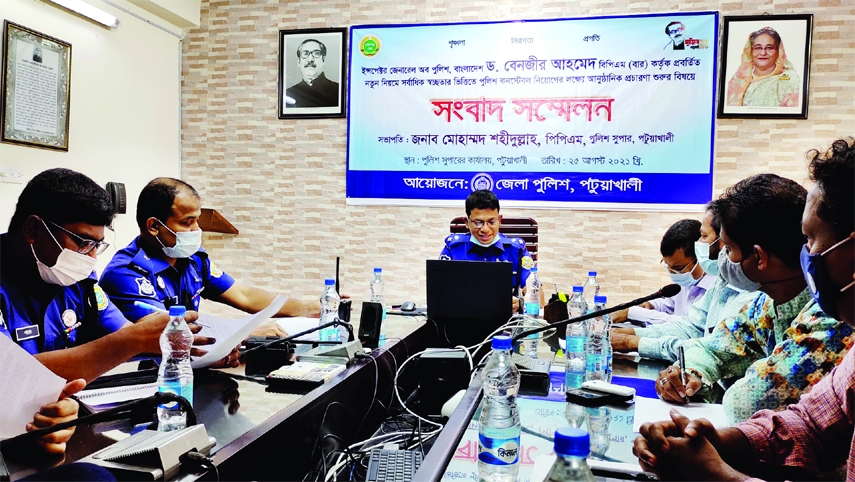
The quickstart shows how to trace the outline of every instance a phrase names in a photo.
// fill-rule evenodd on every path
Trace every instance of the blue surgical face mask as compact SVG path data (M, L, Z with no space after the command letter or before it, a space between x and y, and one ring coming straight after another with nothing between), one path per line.
M704 272L712 276L718 276L719 272L718 259L710 259L710 248L711 244L718 242L718 238L712 243L707 244L701 241L696 241L694 247L698 262Z
M669 275L673 282L681 286L682 287L689 288L697 284L701 278L695 279L692 274L697 264L697 261L688 272L682 273L674 273L669 271Z
M756 291L760 288L761 283L751 280L744 272L741 262L734 262L730 260L727 249L722 249L719 254L718 263L720 274L725 281L732 286L738 289L750 292Z
M824 313L836 319L841 320L838 305L841 296L841 292L851 288L855 283L852 283L842 289L837 288L831 279L822 261L821 257L854 238L849 237L834 245L822 253L810 254L807 245L803 246L800 257L802 270L809 289L813 298Z
M479 241L476 236L472 235L470 235L470 241L475 244L482 247L489 247L493 245L497 242L499 238L498 233L489 244L484 244Z

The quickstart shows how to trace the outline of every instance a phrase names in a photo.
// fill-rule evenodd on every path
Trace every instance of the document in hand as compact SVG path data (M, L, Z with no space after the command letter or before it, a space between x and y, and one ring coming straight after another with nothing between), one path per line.
M636 396L635 401L635 409L633 427L633 432L638 432L642 423L651 422L666 421L671 420L669 413L671 409L676 409L685 416L691 419L704 418L708 420L718 429L730 427L731 425L721 404L691 403L687 405L678 405L669 403L659 399L654 399Z
M276 314L286 301L285 297L277 296L267 308L253 315L244 318L233 320L223 319L203 314L199 315L199 323L205 325L197 335L215 338L217 340L215 344L197 347L208 352L204 355L191 360L191 365L194 369L206 367L220 360L226 356L245 339L249 336L250 332L260 324Z
M56 401L61 393L66 381L52 372L31 355L6 336L0 335L0 373L0 431L0 439L7 439L26 432L25 428L42 406Z

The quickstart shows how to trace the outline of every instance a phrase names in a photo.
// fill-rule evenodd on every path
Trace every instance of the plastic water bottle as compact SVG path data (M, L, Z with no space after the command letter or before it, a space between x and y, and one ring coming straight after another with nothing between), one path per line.
M520 373L511 359L512 339L507 336L495 336L492 342L492 353L484 369L482 383L484 398L479 424L478 471L480 479L489 482L517 482L519 470L520 440L521 427L519 411L515 400L520 383Z
M371 302L380 303L383 307L379 338L378 339L378 346L384 346L386 339L386 325L385 321L387 316L384 292L385 288L385 283L382 277L382 268L377 267L373 269L374 274L370 284Z
M607 407L591 407L586 409L588 429L591 437L590 444L590 448L591 452L600 457L604 456L610 447L609 428L611 420L611 409Z
M587 464L586 459L590 452L588 432L577 428L565 427L556 430L554 437L554 451L557 458L545 480L549 482L594 482L595 478L590 468Z
M569 427L574 428L582 429L584 424L586 423L586 414L585 407L573 403L567 402L565 410L565 418Z
M609 339L608 329L609 321L609 317L596 317L587 321L586 365L586 380L606 380L606 365L607 361L606 357L605 346ZM606 297L602 296L596 296L595 301L594 310L602 309L605 305Z
M595 298L599 294L600 286L596 279L597 271L588 271L588 278L584 284L584 296L589 310L594 310Z
M585 378L586 364L586 354L585 347L587 339L586 322L567 324L565 342L565 387L569 389L580 388ZM573 286L573 293L568 301L568 314L571 319L586 314L588 310L583 294L583 286Z
M610 339L611 321L610 316L607 314L602 316L605 326L603 336L603 345L605 381L611 382L612 376L613 351ZM595 312L606 308L607 301L607 296L597 296L595 299Z
M341 299L335 289L335 279L325 279L325 287L322 295L320 299L321 305L321 315L319 324L324 324L334 321L338 315L338 307ZM326 328L320 329L319 336L320 341L326 341L339 342L339 332L337 327L331 326Z
M525 314L538 318L540 314L540 291L541 287L539 279L537 267L532 267L526 283L525 306Z
M173 393L187 399L193 405L193 374L190 362L190 351L193 340L193 335L184 318L186 311L184 306L173 306L169 308L170 319L160 337L160 344L162 352L162 361L159 368L157 381L158 391ZM158 430L164 432L182 429L186 427L186 414L176 401L168 404L162 404L157 407L158 425Z

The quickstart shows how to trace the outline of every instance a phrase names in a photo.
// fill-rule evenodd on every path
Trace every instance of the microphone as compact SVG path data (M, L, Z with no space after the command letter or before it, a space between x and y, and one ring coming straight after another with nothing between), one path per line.
M572 323L576 323L641 304L647 301L661 297L668 298L675 296L682 288L677 284L669 284L652 294L625 303L601 310L589 313L575 318L571 318L519 333L512 338L512 342L516 342L530 335L552 329L564 327Z
M155 395L134 401L97 413L77 418L48 427L24 433L7 440L24 440L36 438L64 429L81 425L91 425L97 423L131 418L134 414L144 410L149 410L162 404L177 402L182 410L187 414L186 422L188 427L197 424L195 412L188 400L173 393L165 392L157 392Z

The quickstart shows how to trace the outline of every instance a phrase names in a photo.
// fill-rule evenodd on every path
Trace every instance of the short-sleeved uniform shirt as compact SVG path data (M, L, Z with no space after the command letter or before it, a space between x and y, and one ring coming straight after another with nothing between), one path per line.
M527 279L534 264L533 260L526 248L525 241L518 238L508 238L499 232L497 241L489 247L484 247L471 242L469 234L451 234L445 238L445 246L440 255L440 259L468 261L489 261L508 262L512 263L513 269L512 281L515 286L524 287Z
M0 333L10 338L31 354L51 351L80 345L117 331L128 321L99 287L94 272L86 279L67 287L44 283L40 280L29 282L18 279L14 270L0 270ZM4 235L0 235L0 245Z
M144 246L144 242L138 237L125 248L116 253L101 275L100 283L110 298L129 320L134 321L152 313L144 308L136 306L133 302L140 301L164 309L174 305L181 305L192 310L199 310L200 297L211 298L219 296L231 287L235 282L233 278L218 268L209 258L203 248L189 258L177 260L174 267L160 257L151 255Z

